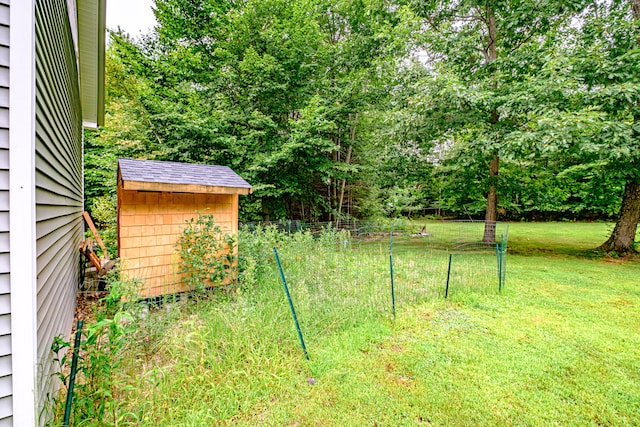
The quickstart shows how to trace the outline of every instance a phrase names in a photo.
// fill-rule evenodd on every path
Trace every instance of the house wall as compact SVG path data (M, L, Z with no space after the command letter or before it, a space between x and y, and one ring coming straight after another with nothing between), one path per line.
M185 287L181 285L178 270L179 257L177 252L176 243L188 219L197 218L197 212L204 214L212 214L216 223L225 232L235 234L238 230L238 194L205 194L131 191L119 188L118 192L119 252L121 268L129 278L139 279L143 284L141 295L145 297L185 291Z
M71 333L79 275L79 257L78 244L82 240L83 228L82 218L83 198L82 121L76 56L66 0L36 0L36 120L35 163L36 197L37 341L37 382L39 389L36 394L41 423L46 419L47 400L59 385L54 375L50 348L54 338L59 335L67 339Z
M12 395L11 330L11 313L9 253L9 76L9 51L10 47L9 32L10 17L9 0L0 0L0 426L12 424Z

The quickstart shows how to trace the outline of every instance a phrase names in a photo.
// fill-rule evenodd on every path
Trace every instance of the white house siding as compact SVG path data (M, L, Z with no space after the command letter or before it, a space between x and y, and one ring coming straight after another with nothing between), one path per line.
M59 335L68 338L73 321L78 277L79 254L78 245L82 238L83 183L82 166L82 123L76 59L66 0L36 0L36 227L37 269L37 307L38 335L37 339L38 383L41 388L37 393L40 412L46 407L47 399L54 387L50 348L54 338Z
M0 0L0 426L12 424L11 348L11 338L9 260L9 0Z

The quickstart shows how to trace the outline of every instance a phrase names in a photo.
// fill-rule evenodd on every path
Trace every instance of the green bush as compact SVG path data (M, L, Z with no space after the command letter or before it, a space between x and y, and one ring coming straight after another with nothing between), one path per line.
M93 199L90 210L91 217L96 226L106 248L110 259L115 259L117 255L117 204L116 197L112 195L105 195Z
M275 264L273 249L282 245L291 240L291 235L279 231L276 226L250 225L252 226L244 226L240 229L238 242L239 248L239 282L242 287L251 288L259 284L265 279L264 275L270 272L270 266Z
M237 277L237 256L235 252L236 237L225 232L216 224L213 215L199 215L197 219L186 220L186 226L182 231L178 240L177 245L181 259L179 271L190 290L202 290L209 286L228 287L236 283Z
M142 306L137 303L137 283L121 281L114 270L107 278L109 293L93 313L94 319L86 323L82 333L74 393L72 419L77 420L85 420L82 425L100 426L121 424L125 420L130 420L132 416L121 409L126 405L122 398L131 387L121 375L130 365L131 354L140 340L132 337L141 337L140 321L142 317ZM58 377L68 390L70 368L72 360L67 353L70 343L61 337L56 337L51 348L54 353L54 360L59 366ZM61 395L57 405L56 420L52 425L59 425L65 395Z

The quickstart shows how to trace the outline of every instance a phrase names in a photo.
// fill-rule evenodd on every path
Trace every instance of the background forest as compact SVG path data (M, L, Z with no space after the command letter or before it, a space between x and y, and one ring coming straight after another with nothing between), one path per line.
M610 1L564 0L331 0L155 0L157 28L137 40L118 30L112 31L106 61L107 77L106 126L85 136L86 205L95 211L114 203L117 157L126 157L228 165L254 186L253 194L242 199L240 214L244 221L288 219L318 220L434 215L492 220L617 219L616 228L603 250L632 251L640 208L640 0Z

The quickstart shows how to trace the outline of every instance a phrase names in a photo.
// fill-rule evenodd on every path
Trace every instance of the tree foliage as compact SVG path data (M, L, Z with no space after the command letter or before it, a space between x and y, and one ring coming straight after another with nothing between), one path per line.
M244 219L294 218L320 220L433 213L487 219L611 218L624 209L629 186L638 182L638 101L640 92L638 26L631 9L638 0L602 2L583 0L459 0L355 0L249 0L241 2L210 0L155 0L156 29L136 40L121 32L112 33L107 58L107 126L86 138L87 198L113 193L115 158L130 157L230 165L254 186L254 194L241 201Z

